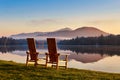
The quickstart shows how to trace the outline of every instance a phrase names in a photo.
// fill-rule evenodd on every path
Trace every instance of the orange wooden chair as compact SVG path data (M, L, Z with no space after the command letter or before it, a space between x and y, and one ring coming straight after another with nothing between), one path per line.
M48 53L46 53L46 68L48 65L48 63L51 63L53 68L53 66L55 66L57 70L59 66L59 62L62 60L59 59L60 55L61 54L57 53L56 41L55 38L47 38L48 49ZM68 54L66 54L65 57L65 59L61 61L64 61L65 65L61 67L65 67L65 70L67 68L67 64Z
M25 52L27 53L26 66L28 66L28 62L34 62L34 66L37 66L38 62L37 64L38 58L38 54L40 53L36 52L36 47L34 38L27 38L28 47L29 51Z

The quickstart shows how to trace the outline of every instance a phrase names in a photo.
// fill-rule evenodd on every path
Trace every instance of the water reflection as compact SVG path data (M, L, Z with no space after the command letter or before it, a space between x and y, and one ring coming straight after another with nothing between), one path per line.
M0 60L12 61L20 63L25 63L26 59L26 58L25 54L24 56L16 55L18 54L13 54L9 53L3 54L0 53Z
M119 72L120 74L120 68L119 70L120 64L120 46L77 46L73 45L75 46L67 46L69 45L60 46L59 44L58 48L58 52L61 53L70 53L69 57L68 58L68 67L73 68L86 69L95 70L111 72ZM28 50L27 45L23 45L25 46L0 46L0 60L12 60L12 61L25 63L26 57L26 51ZM37 51L41 53L40 57L45 57L44 53L47 52L47 47L46 45L42 46L37 45Z
M68 45L60 46L59 44L58 48L58 52L65 53L70 53L69 58L69 60L73 59L77 61L79 61L85 63L89 63L98 61L104 58L109 56L113 56L115 55L120 56L120 46L89 46L91 45L85 46L77 46L73 45L69 46ZM23 45L25 46L8 46L4 47L6 46L1 46L0 48L0 52L4 54L5 53L9 52L10 53L16 54L17 53L19 55L24 56L26 55L25 52L26 51L28 50L27 45ZM46 45L42 46L44 45L41 46L37 45L37 51L41 52L42 53L48 52L47 51L47 47Z
M85 54L83 53L94 54L101 54L101 56L105 54L110 55L108 56L112 56L116 55L120 56L120 46L95 46L87 45L83 46L82 44L82 46L78 45L79 46L73 45L69 46L67 45L63 45L65 46L60 46L58 47L62 50L69 50L78 54L80 53Z
M79 62L75 60L74 59L68 62L68 66L71 68L85 69L98 71L109 72L116 73L120 73L120 57L116 56L111 56L113 57L108 57L93 63L89 63L85 64L81 62Z
M27 50L27 46L25 45L26 46L21 46L17 45L19 46L0 46L0 52L3 53L11 52L19 50L20 51L26 51Z
M89 45L85 46L81 45L83 46L77 45L79 46L75 45L61 45L63 46L58 45L58 50L62 50L67 51L65 50L69 51L68 50L73 52L74 53L79 54L80 53L85 54L83 53L94 54L92 53L97 54L101 54L102 55L106 54L110 56L116 55L120 56L120 46L91 46ZM17 50L20 51L27 51L28 50L27 45L22 46L20 45L16 46L0 46L0 52L3 53L12 52ZM47 49L47 46L46 45L42 46L37 45L37 49L39 50L40 49Z
M106 55L101 56L100 54L90 54L84 53L86 54L78 54L74 55L76 54L71 54L69 55L69 59L73 59L80 62L85 63L89 63L96 62L108 56Z

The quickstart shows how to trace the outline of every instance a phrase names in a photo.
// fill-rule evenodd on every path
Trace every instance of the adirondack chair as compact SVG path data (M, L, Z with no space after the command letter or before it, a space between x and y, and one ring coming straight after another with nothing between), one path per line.
M38 58L38 54L40 53L36 52L36 47L34 38L27 38L28 47L29 51L25 52L27 53L26 66L28 66L28 62L34 62L34 66L37 66L38 62L37 64Z
M48 53L46 53L46 68L48 65L48 63L51 63L53 68L53 66L55 66L57 70L59 66L59 63L61 60L58 58L62 55L58 53L57 52L56 42L55 38L47 38L48 49ZM65 56L65 59L63 60L62 61L64 61L65 65L61 67L65 67L65 70L67 68L67 64L68 54L67 54L63 56Z

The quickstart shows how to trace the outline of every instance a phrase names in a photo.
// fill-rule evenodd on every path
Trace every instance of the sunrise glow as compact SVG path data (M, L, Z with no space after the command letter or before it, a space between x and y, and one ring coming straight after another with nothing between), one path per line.
M32 32L36 32L40 31L41 32L52 31L67 27L74 29L85 26L90 26L95 27L109 33L116 34L120 34L120 0L0 0L0 36L9 36L13 34L24 33Z

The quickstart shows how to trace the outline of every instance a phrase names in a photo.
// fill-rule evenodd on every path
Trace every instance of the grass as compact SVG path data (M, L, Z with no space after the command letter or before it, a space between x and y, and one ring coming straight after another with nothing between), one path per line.
M38 65L38 67L36 68L32 65L28 65L30 66L26 67L25 64L16 63L11 61L0 61L0 80L120 80L120 74L111 73L107 73L94 71L85 70L77 69L71 69L73 68L65 69L67 70L61 68L58 70L51 68L46 68L43 66Z

